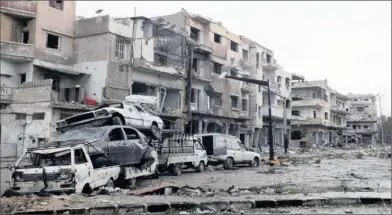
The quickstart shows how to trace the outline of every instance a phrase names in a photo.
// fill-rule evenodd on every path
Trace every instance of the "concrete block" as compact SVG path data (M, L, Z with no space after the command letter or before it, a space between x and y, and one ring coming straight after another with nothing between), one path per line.
M118 214L137 214L147 212L147 205L143 204L121 204L123 205L118 205Z
M276 200L277 204L277 207L295 207L302 206L303 202L303 200L301 199L279 199L281 200Z
M191 210L198 208L199 208L200 204L195 202L172 202L174 203L170 203L171 210L172 209L178 210L182 211Z
M13 214L56 214L55 211L51 210L48 210L44 211L33 211L19 212Z
M90 208L89 210L89 214L95 214L93 215L100 214L104 215L107 214L113 214L117 213L117 206L100 206L102 207L98 207Z
M326 201L327 204L336 205L348 205L360 203L360 199L358 198L331 198Z
M276 208L277 206L277 201L275 200L256 200L255 203L254 208Z
M214 201L210 202L204 202L200 203L200 207L203 209L204 208L210 208L216 211L217 212L228 209L230 205L228 201Z
M382 203L383 201L383 199L381 198L365 197L361 198L363 197L359 198L361 204L373 204Z
M55 214L88 214L89 212L90 211L86 208L79 208L77 209L65 209L57 210L56 209Z
M249 210L253 208L254 208L254 206L255 202L253 201L231 201L229 202L230 206L231 206L239 210Z
M307 199L303 200L303 201L302 205L305 206L311 206L322 205L326 204L328 199L324 198L317 198L315 199Z

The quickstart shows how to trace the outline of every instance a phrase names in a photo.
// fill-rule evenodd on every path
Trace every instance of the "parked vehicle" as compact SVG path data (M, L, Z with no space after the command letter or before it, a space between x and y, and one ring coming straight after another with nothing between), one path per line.
M145 109L138 104L134 103L126 99L122 102L118 103L107 103L100 106L94 110L73 116L57 122L57 129L62 132L67 131L72 128L84 127L86 124L90 126L115 125L128 125L140 130L146 131L150 133L154 137L157 139L161 139L161 132L163 128L163 122L161 118L151 111Z
M229 135L217 133L211 133L207 134L198 134L194 136L199 139L204 146L206 150L209 164L214 165L219 165L223 163L224 169L232 169L233 165L240 164L248 164L252 167L257 167L260 163L260 154L247 149L243 144L237 137Z
M181 174L183 169L187 169L194 168L198 172L203 172L208 164L208 160L206 151L200 141L196 139L191 135L175 133L173 134L168 134L156 147L158 152L159 164L159 172L163 172L167 170L173 175L177 176Z
M20 157L12 168L12 173L9 191L17 194L46 192L55 193L89 193L98 188L104 186L113 187L117 184L123 186L134 185L136 177L157 175L156 168L158 164L158 158L156 150L147 144L145 136L134 128L123 126L106 126L104 127L84 128L67 132L57 138L51 146L44 148L31 148Z

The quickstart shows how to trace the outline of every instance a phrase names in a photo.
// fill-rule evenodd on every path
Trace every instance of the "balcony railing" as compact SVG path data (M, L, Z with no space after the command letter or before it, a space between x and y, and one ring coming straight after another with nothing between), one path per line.
M314 106L312 107L322 107L328 103L325 100L321 99L305 99L303 100L298 100L292 101L292 106L295 107Z
M2 86L0 88L1 102L4 103L10 103L12 99L13 92L13 88L12 87L8 87Z
M33 60L35 47L34 45L21 43L8 41L1 41L1 52L2 58L9 57L18 57L22 59L20 60Z
M36 16L37 6L37 2L35 1L20 0L16 1L15 0L11 1L5 1L1 0L0 3L1 12L11 15L14 15L20 17L33 18Z
M273 117L282 118L284 117L283 112L283 107L273 106L271 106L271 114ZM268 110L268 106L262 106L262 112L263 116L268 116L269 114Z

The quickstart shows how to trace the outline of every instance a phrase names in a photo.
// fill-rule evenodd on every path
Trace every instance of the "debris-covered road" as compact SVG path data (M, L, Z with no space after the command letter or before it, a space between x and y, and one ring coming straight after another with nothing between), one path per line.
M282 159L281 165L270 166L264 164L257 168L245 167L233 170L224 170L218 167L214 168L208 167L204 173L197 173L193 171L185 172L179 176L172 176L164 175L157 179L148 179L139 181L139 188L166 182L172 183L179 188L177 192L172 191L168 196L156 195L151 195L140 197L131 195L131 191L118 189L104 194L88 196L79 195L39 197L34 195L15 197L1 197L1 213L30 210L43 210L51 208L90 207L105 204L117 204L168 201L188 201L233 198L237 200L253 198L255 196L266 198L279 196L310 195L328 192L374 192L391 193L391 160L381 154L367 151L357 152L359 151L342 153L326 153L321 156L312 157L298 156L287 159ZM326 213L323 208L319 208L318 213ZM376 210L386 211L382 207ZM334 213L339 213L341 209L337 209Z

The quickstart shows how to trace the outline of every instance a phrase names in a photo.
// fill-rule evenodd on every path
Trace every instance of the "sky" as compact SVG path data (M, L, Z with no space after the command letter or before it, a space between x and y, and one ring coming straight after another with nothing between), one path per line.
M391 115L391 1L292 1L288 2L280 1L238 1L234 2L216 1L78 1L76 5L76 16L93 17L96 10L103 9L102 15L108 14L115 17L134 16L134 10L136 6L136 15L150 17L172 14L178 12L183 8L190 13L199 14L209 17L216 22L220 22L233 33L245 36L274 51L275 57L279 63L286 71L303 75L306 80L320 80L327 79L329 86L343 94L351 92L361 94L369 93L381 95L382 113L386 115Z

